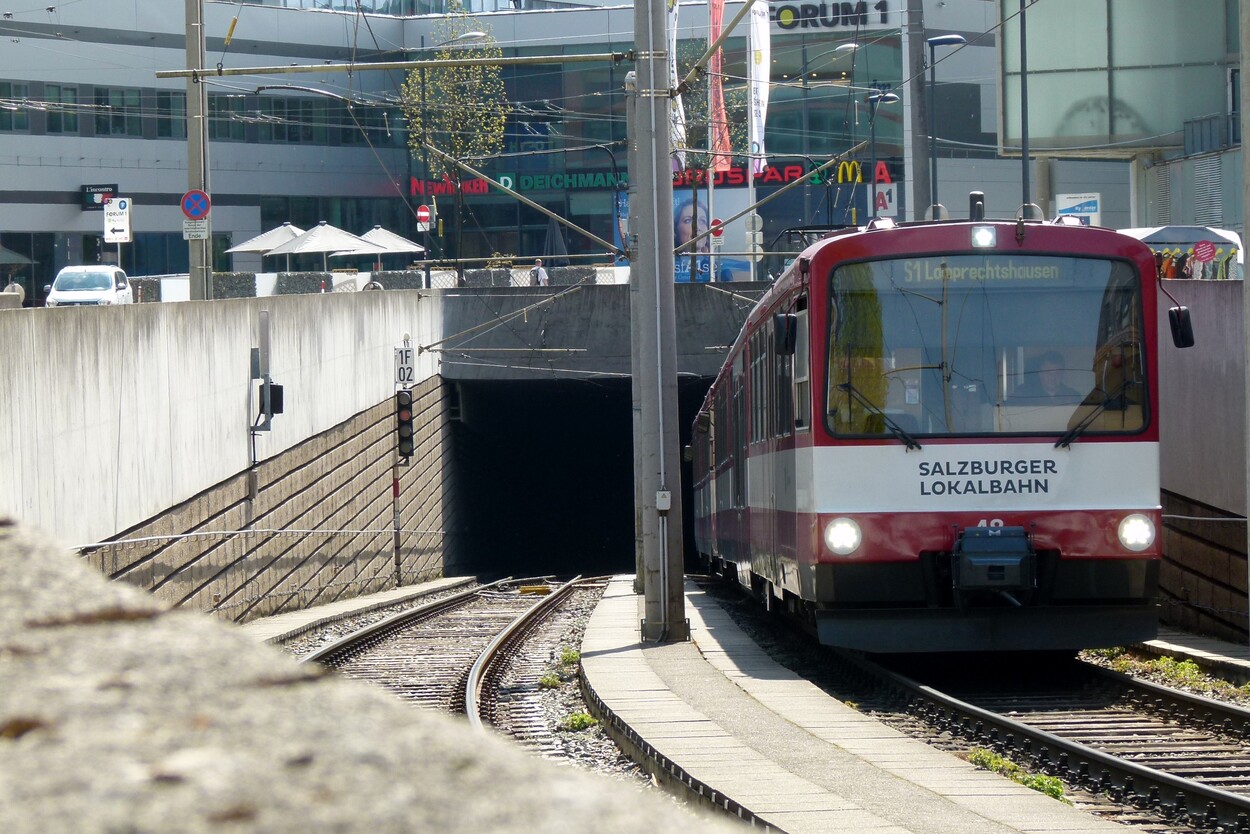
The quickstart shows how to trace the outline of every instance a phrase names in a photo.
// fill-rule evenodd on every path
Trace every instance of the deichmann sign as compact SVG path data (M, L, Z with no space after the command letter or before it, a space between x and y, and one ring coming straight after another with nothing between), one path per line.
M520 193L539 191L590 191L614 190L627 184L626 176L604 171L568 171L545 174L500 174L497 179L503 186ZM711 173L703 169L686 169L673 174L674 189L705 187L710 179L714 187L746 187L750 176L745 166L734 166L726 170ZM802 179L812 169L802 164L769 165L753 178L756 186L782 186ZM410 181L409 196L415 198L430 196L450 196L455 194L455 185L451 180L431 181L412 177ZM861 162L850 160L836 165L836 183L865 183ZM467 195L488 194L492 189L490 183L477 177L462 181L463 193ZM878 160L875 181L880 184L894 183L887 161ZM808 179L813 186L835 178L834 169L827 170Z
M872 29L894 28L900 26L900 18L896 10L899 0L854 0L850 2L838 2L834 0L825 0L821 2L770 2L770 16L773 28L785 32L805 29L824 30L842 30L856 32Z

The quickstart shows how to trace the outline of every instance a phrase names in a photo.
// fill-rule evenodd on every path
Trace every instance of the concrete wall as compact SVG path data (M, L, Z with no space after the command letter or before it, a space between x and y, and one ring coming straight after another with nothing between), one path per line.
M1183 351L1173 348L1166 320L1160 325L1160 404L1165 558L1161 578L1164 622L1243 643L1247 633L1247 606L1246 451L1245 346L1242 281L1167 281L1166 289L1191 311L1197 344ZM1172 306L1167 297L1160 297L1161 306Z
M406 291L281 297L102 308L0 310L0 354L9 358L0 365L0 410L11 428L0 436L0 511L50 532L70 544L88 544L111 537L248 470L253 441L257 460L265 461L386 401L393 394L394 348L410 333L415 344L437 340L440 300ZM269 311L272 379L285 386L286 413L274 418L272 432L249 435L257 410L249 362L261 311ZM419 356L417 379L426 379L436 372L433 357Z
M446 387L434 376L415 388L416 453L410 466L398 468L400 495L394 499L394 411L389 400L260 464L254 471L238 474L119 536L121 541L86 550L84 556L110 578L122 580L155 593L170 604L214 612L237 622L409 584L454 572L463 555L463 535L452 495L455 485ZM393 528L397 512L402 530L397 548Z
M1243 281L1183 281L1168 281L1165 288L1190 310L1194 326L1196 345L1183 351L1173 347L1166 317L1160 324L1161 477L1165 489L1230 515L1245 516L1247 507L1245 483L1245 337L1243 327ZM1160 294L1159 303L1164 310L1173 305L1167 297Z

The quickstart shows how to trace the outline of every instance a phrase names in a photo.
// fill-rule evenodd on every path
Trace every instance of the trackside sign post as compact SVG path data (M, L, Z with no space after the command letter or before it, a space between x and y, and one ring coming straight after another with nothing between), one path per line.
M106 243L119 244L132 242L130 215L131 200L126 197L114 197L104 205L104 239Z
M180 206L184 215L183 228L183 240L207 240L210 234L209 223L209 216L211 209L211 199L207 193L198 189L193 189L188 191L183 195Z

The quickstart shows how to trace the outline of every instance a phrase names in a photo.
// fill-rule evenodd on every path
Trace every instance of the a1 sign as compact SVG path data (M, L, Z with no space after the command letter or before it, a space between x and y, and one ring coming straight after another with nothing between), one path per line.
M423 232L429 231L432 218L432 213L429 206L425 205L421 205L416 208L417 230Z
M131 200L126 197L114 197L104 205L104 239L106 243L130 243L132 239L130 216Z
M395 385L406 388L415 384L415 349L410 347L396 347L395 352Z
M873 209L869 216L884 217L898 217L898 208L896 200L896 193L899 183L894 183L878 183L869 191L873 201Z

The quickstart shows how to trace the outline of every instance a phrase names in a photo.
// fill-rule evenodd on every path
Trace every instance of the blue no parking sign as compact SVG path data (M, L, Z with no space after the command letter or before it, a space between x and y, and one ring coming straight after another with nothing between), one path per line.
M211 201L208 194L202 190L194 189L184 193L181 203L181 209L188 220L203 220L209 215L211 208Z

